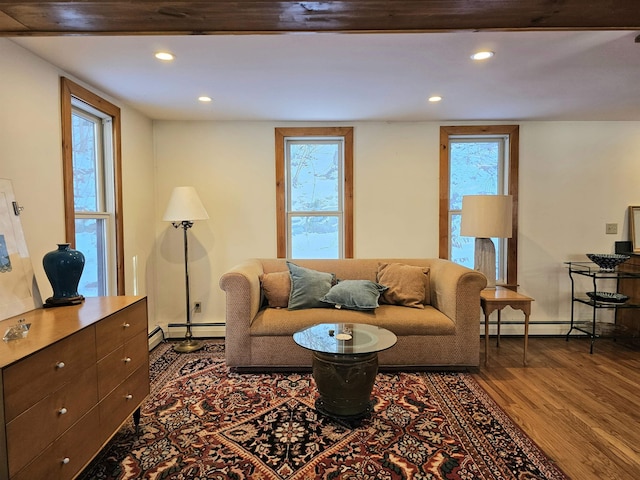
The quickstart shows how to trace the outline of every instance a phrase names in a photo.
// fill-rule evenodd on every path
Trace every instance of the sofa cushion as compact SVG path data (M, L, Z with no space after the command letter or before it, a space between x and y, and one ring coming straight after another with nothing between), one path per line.
M429 283L429 268L398 263L381 263L378 267L377 282L389 288L382 295L381 302L384 303L423 309L425 304L429 303L430 296Z
M288 271L284 271L282 272L266 273L260 276L261 285L269 307L276 308L286 308L288 304L291 287L290 275Z
M321 298L321 301L332 305L336 308L342 308L356 310L372 310L379 306L378 300L381 293L385 291L387 287L368 280L342 280L333 286L325 296Z
M381 305L377 309L369 311L348 310L344 309L338 312L334 309L317 308L294 311L284 309L264 308L258 312L251 325L251 336L274 336L291 335L295 332L315 324L326 323L362 323L379 326L387 329L399 336L414 335L456 335L456 326L452 320L432 306L427 306L423 309L410 308L394 305Z
M319 300L326 295L335 283L335 275L306 268L297 265L291 262L287 262L291 280L291 289L288 304L288 310L294 310L312 308L330 307L330 305Z

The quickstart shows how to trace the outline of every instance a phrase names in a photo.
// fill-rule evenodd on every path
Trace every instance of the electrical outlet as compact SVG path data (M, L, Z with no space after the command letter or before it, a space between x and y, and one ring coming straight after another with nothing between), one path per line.
M618 224L616 223L607 223L606 226L606 234L617 234Z
M201 313L201 302L194 302L194 313Z

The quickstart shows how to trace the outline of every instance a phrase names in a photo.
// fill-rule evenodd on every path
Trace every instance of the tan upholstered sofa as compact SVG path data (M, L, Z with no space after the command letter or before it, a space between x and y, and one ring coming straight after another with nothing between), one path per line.
M317 271L333 273L338 280L357 279L376 281L380 264L412 265L428 269L426 305L422 309L383 303L373 311L359 311L331 308L314 308L295 310L267 307L261 284L262 275L277 272L289 272L285 259L251 259L232 268L221 277L220 286L226 293L226 362L230 368L241 369L307 368L311 366L312 354L293 342L292 333L311 325L321 323L365 323L384 327L397 335L398 340L395 346L379 354L379 367L399 367L408 369L429 366L463 367L479 365L480 292L486 285L486 278L480 273L443 259L351 259L329 260L292 260L296 265Z

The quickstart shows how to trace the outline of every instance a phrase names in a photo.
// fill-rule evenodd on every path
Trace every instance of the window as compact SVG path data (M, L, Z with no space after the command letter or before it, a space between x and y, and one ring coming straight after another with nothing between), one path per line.
M441 147L440 168L440 258L448 258L457 263L473 268L474 258L474 239L460 236L460 227L462 200L463 195L495 195L510 194L513 198L513 234L511 239L493 239L496 249L496 282L515 289L517 285L517 223L519 126L481 126L441 127L440 138Z
M309 128L279 128L275 130L276 146L277 254L279 258L353 258L353 127Z
M67 241L85 255L85 265L78 289L79 293L85 296L124 295L124 264L122 242L120 147L120 109L116 106L69 80L62 77L61 82L64 189L65 197L65 224Z

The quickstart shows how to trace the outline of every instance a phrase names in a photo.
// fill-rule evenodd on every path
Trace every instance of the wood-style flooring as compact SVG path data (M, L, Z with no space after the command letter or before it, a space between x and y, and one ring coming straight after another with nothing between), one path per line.
M501 338L500 348L496 348L495 337L490 342L490 361L488 367L483 364L472 372L479 383L525 433L573 480L640 480L640 349L606 339L597 339L593 354L589 354L589 341L582 338L571 338L568 342L563 338L529 337L528 367L522 365L522 338ZM484 360L484 347L480 357Z

